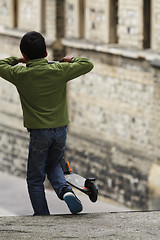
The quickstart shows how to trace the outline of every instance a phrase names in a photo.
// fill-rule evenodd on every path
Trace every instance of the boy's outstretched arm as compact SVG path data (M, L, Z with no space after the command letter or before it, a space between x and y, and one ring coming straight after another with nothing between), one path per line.
M93 65L92 61L87 58L81 57L75 57L75 58L71 56L67 56L61 59L66 63L62 64L62 65L64 72L64 79L67 81L71 80L89 72L93 69L94 65Z
M14 84L15 82L14 75L13 66L17 65L20 61L19 62L19 58L15 57L10 57L8 58L7 58L0 60L0 77L1 77L10 82Z

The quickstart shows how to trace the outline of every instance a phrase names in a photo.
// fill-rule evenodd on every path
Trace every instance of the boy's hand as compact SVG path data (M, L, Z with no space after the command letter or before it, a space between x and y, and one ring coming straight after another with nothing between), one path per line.
M63 57L60 61L61 62L71 62L74 57L72 56L67 56Z
M26 63L26 59L22 58L19 58L19 62L22 63Z

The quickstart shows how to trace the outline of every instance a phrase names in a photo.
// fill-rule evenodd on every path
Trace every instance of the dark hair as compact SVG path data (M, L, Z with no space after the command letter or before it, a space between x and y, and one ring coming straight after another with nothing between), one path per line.
M26 33L22 38L20 43L20 47L21 53L24 53L30 60L34 59L43 58L46 56L46 46L44 37L39 33L34 31L33 31Z

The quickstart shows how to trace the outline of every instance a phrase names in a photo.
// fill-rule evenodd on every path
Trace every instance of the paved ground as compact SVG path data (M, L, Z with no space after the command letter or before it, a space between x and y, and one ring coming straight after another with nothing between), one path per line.
M70 214L64 202L59 200L53 191L46 190L46 193L52 215L50 216L32 217L32 210L27 192L26 183L24 179L11 176L4 173L0 172L0 191L1 195L0 200L0 240L22 240L31 239L35 240L68 239L79 239L88 240L92 239L109 240L160 240L160 211L146 212L130 211L127 209L110 203L105 200L100 200L94 204L90 202L87 196L78 192L77 193L83 204L84 208L83 212L77 215Z
M135 212L106 213L78 214L80 215L54 215L46 217L34 217L30 216L26 217L0 217L0 240L24 240L28 239L37 240L69 239L78 239L89 240L93 239L108 240L160 240L160 212Z
M26 182L25 180L17 177L6 174L7 173L0 172L0 216L18 216L31 215L34 213L33 212L28 195L27 189ZM127 211L128 209L124 207L120 206L114 204L109 201L100 199L96 203L92 203L86 195L78 191L76 191L76 193L82 202L83 206L83 212L81 213L87 213L108 212L112 212ZM70 214L69 210L64 201L59 200L55 194L54 191L48 190L47 189L46 194L46 195L51 214Z

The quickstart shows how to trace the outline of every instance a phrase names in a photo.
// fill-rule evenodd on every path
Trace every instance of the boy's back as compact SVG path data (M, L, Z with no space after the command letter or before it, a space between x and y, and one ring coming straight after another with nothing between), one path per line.
M64 126L68 124L69 120L67 107L66 90L66 85L67 81L71 80L91 70L93 66L92 62L85 58L74 58L71 63L61 63L57 62L50 65L47 60L43 58L28 61L26 67L22 66L13 66L18 60L15 58L11 57L0 61L0 74L7 80L11 82L16 86L19 93L23 110L24 120L24 126L27 128L35 129L44 128L54 128ZM11 67L7 66L9 62L10 66Z

